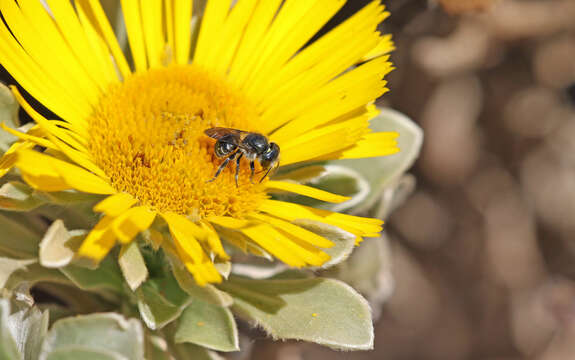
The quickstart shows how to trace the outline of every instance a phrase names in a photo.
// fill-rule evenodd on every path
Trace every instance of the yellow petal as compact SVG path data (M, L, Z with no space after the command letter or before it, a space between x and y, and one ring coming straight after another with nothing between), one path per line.
M269 79L275 76L285 63L297 53L330 19L345 4L345 0L310 0L306 1L299 1L285 2L274 20L273 24L267 32L266 37L262 40L263 44L261 53L254 57L257 61L252 70L252 75L244 88L247 94L256 94L261 95L265 93Z
M400 135L396 132L377 132L375 133L370 133L365 135L353 146L338 153L328 154L318 158L322 160L333 159L352 159L385 156L395 154L401 150L397 147L397 142L395 139Z
M213 264L200 245L197 240L197 234L201 237L205 235L204 230L200 228L182 215L168 212L161 214L168 224L170 232L173 238L180 257L186 267L194 276L199 285L203 285L214 282L221 282L221 276Z
M50 192L54 192L66 190L69 190L71 187L62 179L58 177L54 177L43 175L36 175L23 173L22 176L23 180L27 183L33 188L41 191Z
M88 258L98 263L106 256L115 243L116 238L111 228L111 225L114 219L112 217L106 216L101 219L84 240L78 251L79 256Z
M174 0L173 10L174 8L174 16L173 20L174 24L174 50L176 63L184 65L189 63L191 43L191 24L193 1L185 0Z
M162 61L165 45L163 32L162 13L163 12L161 0L140 0L141 21L149 68L155 68L162 65Z
M146 55L146 49L144 33L142 27L142 19L140 5L140 0L121 0L122 9L122 13L124 17L129 42L136 69L137 72L145 71L148 67Z
M366 116L359 116L343 122L330 125L315 129L285 142L279 143L282 151L281 158L281 164L286 165L298 162L311 160L349 147L355 144L368 130L368 122ZM272 141L275 141L272 135Z
M23 0L18 2L19 8L14 1L4 1L0 2L2 13L15 38L21 43L23 48L40 64L53 74L67 89L73 91L78 100L84 99L90 104L95 104L100 96L102 85L97 77L89 72L73 53L70 47L66 43L51 17L39 1L31 0ZM58 57L50 56L51 53L58 53Z
M96 212L100 212L104 213L109 216L114 217L118 216L126 211L138 201L128 193L115 193L100 202L94 206L93 210Z
M33 150L23 150L17 152L16 166L22 171L23 175L29 176L37 180L44 178L52 178L54 182L59 182L67 185L67 188L71 188L88 193L101 194L111 194L116 193L115 189L103 179L77 166L50 156L45 155ZM48 189L40 187L38 188L48 191ZM36 183L37 186L41 186L41 183Z
M199 224L206 232L207 236L206 240L209 246L210 250L218 256L222 260L229 260L229 257L225 251L223 247L217 232L215 230L210 223L204 221Z
M112 84L119 83L120 77L113 62L114 57L111 55L105 39L102 36L95 18L88 7L77 6L78 15L85 34L89 46L92 50L98 67L105 85L104 91L108 90L108 87Z
M211 0L207 2L203 17L196 48L194 52L194 63L203 66L209 66L210 54L214 46L217 46L221 40L221 28L230 8L230 0Z
M299 219L306 219L315 220L342 228L344 230L357 234L370 234L379 233L382 229L383 220L367 218L331 212L326 210L321 210L297 204L273 200L264 200L260 206L260 210L267 213L289 221L293 221Z
M149 229L150 235L149 239L151 240L151 241L153 249L156 251L161 247L164 242L164 236L158 231L152 228Z
M375 58L389 53L395 50L395 47L391 35L386 35L381 38L380 42L379 42L370 52L363 56L362 61L368 61Z
M351 198L335 194L308 186L300 184L282 181L270 181L272 180L266 182L265 186L270 189L280 190L294 193L309 197L323 201L335 203L340 203L348 200Z
M50 149L57 149L57 147L47 139L21 132L15 129L8 127L5 123L1 123L0 125L4 131L8 132L17 137L28 142L36 144L44 147Z
M350 99L354 101L357 106L357 94L362 95L368 99L364 104L372 101L387 91L385 87L386 83L383 77L393 69L386 57L377 58L350 70L330 81L324 84L317 84L314 78L313 83L320 86L311 91L305 93L310 95L303 97L299 96L302 92L293 89L282 98L279 98L266 109L261 116L265 128L260 130L266 132L279 127L298 117L304 117L310 112L327 102L334 106L335 115L328 111L329 117L325 117L318 113L320 121L310 121L312 125L318 122L326 123L350 110Z
M41 62L36 62L32 55L28 51L23 49L21 45L12 35L6 26L0 23L0 62L21 85L31 94L43 104L60 116L71 121L77 119L82 119L90 110L90 104L81 98L74 98L72 89L67 88L65 83L60 79L56 78L56 74L48 69L49 65ZM4 0L0 5L4 10ZM7 14L2 10L4 17Z
M99 1L79 1L74 3L79 10L83 12L90 21L91 25L95 27L95 28L106 43L120 72L124 78L128 77L131 73L130 69L122 50L119 45L118 41Z
M52 122L46 119L32 108L24 99L16 87L11 86L14 95L18 101L26 111L38 124L46 133L46 135L57 148L73 161L93 173L101 177L105 178L106 176L103 170L96 165L91 159L88 151L84 145L80 143L72 136L72 132L66 129L61 128L57 126Z
M250 241L248 237L239 231L226 228L218 228L218 233L221 237L223 239L230 244L233 245L245 253L249 252L249 245ZM259 253L255 255L260 255Z
M232 217L220 216L212 216L207 218L208 221L214 224L224 227L232 229L239 229L247 226L251 223L249 221L241 219L237 219Z
M228 77L231 82L237 85L245 84L247 77L251 74L251 70L256 59L254 55L260 53L263 46L263 39L267 32L279 8L283 2L282 0L267 0L265 1L259 1L245 30L244 35L238 47L237 52L233 61L230 65L231 67Z
M235 54L238 46L243 38L245 28L249 22L256 6L259 0L244 0L238 2L232 9L225 22L220 30L221 34L221 40L217 43L213 44L210 53L210 57L208 60L209 68L216 72L225 75L227 72Z
M128 243L139 233L149 228L155 219L156 213L148 208L147 206L138 206L129 209L115 219L112 226L114 232L121 243Z
M252 217L264 223L267 223L275 227L293 235L303 240L312 245L323 248L330 248L334 246L333 242L315 233L305 229L301 227L291 223L274 217L263 214L253 214Z
M12 144L2 156L0 159L0 178L10 171L16 162L17 158L17 151L25 149L31 149L35 146L35 142L25 141L17 142Z
M70 1L48 0L48 4L56 24L68 44L73 52L92 76L102 79L101 85L104 91L107 84L118 81L113 65L110 60L106 49L94 46L94 40L90 38L88 32L83 30L88 28L82 26L74 9Z
M306 246L293 241L287 235L281 233L268 224L261 224L240 230L256 243L274 256L290 266L301 267L308 265L318 266L329 260L330 256L314 247Z

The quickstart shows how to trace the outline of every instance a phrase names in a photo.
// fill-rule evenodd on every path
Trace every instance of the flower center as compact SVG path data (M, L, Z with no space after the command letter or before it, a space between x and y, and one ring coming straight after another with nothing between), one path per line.
M204 134L205 130L212 127L234 128L246 131L254 131L257 120L255 109L239 92L229 86L224 79L192 65L157 69L134 75L121 84L113 86L101 100L89 120L90 134L89 147L95 162L106 172L116 190L131 194L143 204L162 212L169 211L191 216L194 221L211 215L241 217L257 208L260 202L266 198L264 187L258 183L261 175L255 175L255 184L251 184L249 164L245 159L241 159L238 185L235 181L235 161L231 161L216 179L210 182L224 158L215 157L214 140ZM262 169L256 162L256 173Z

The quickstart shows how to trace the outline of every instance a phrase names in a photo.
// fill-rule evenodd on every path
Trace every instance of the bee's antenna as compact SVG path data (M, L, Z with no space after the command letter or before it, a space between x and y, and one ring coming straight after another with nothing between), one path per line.
M260 180L259 183L262 183L265 178L266 178L270 171L271 171L272 167L270 167L265 174Z

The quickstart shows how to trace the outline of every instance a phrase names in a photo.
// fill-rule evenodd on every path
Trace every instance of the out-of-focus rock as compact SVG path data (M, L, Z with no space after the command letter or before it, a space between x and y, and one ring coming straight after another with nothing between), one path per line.
M545 304L549 312L553 315L555 320L558 325L558 329L554 333L554 337L548 344L547 348L541 352L539 356L535 357L536 360L562 360L573 359L575 352L575 283L568 281L562 280L548 286L545 296Z
M513 40L521 38L538 37L546 36L567 29L573 29L575 25L573 18L575 18L575 2L571 0L557 0L535 1L513 0L502 0L493 6L488 13L482 16L488 25L492 33L497 37L508 40Z
M423 192L417 192L401 207L392 215L392 222L394 226L411 245L420 249L433 249L439 247L448 237L453 227L452 215L440 204L428 194Z
M479 136L475 124L481 110L482 100L482 93L479 81L474 77L460 77L448 80L439 85L425 106L422 118L422 126L426 135L421 157L422 166L426 176L434 181L443 185L451 185L459 183L466 179L474 167L479 154Z
M543 42L537 46L533 60L533 68L536 79L543 85L558 89L563 89L575 81L575 37L564 35L556 38L548 42Z
M485 218L486 248L492 272L501 283L511 290L531 288L542 282L546 274L537 241L535 230L535 225L532 215L520 198L519 194L513 191L501 195L492 201L486 209Z
M552 290L548 284L545 286L523 291L518 291L512 296L510 308L511 312L512 335L516 346L525 356L532 356L539 353L545 349L549 343L558 327L558 322L548 307L549 293Z
M430 275L404 247L395 241L392 245L392 257L393 261L392 270L393 275L398 284L392 296L384 306L384 310L375 330L380 335L376 341L376 349L381 349L383 353L391 355L396 354L408 358L417 358L409 355L417 354L418 349L412 347L413 343L418 343L432 330L436 323L444 305L435 283Z
M478 11L483 11L487 9L494 4L498 0L439 0L439 2L446 12L453 14L461 14Z
M560 117L559 124L547 137L546 140L547 147L554 153L555 157L561 159L564 166L570 167L575 165L575 109L567 106L564 106L552 113L559 117Z
M277 360L303 360L302 352L302 348L296 344L286 344L279 349L277 355Z
M512 192L517 187L512 176L506 171L503 168L495 166L488 166L490 167L485 167L472 178L465 188L466 193L471 203L480 213L485 214L488 208L494 200L505 194Z
M414 45L412 49L412 57L415 63L419 65L432 76L441 77L458 74L480 68L485 63L489 47L489 34L481 23L472 19L461 19L456 29L449 36L445 37L428 36L420 38Z
M474 337L474 332L470 325L469 320L461 301L457 294L445 294L443 310L436 321L434 326L426 337L419 343L420 349L418 358L424 358L428 360L457 360L469 358Z
M539 215L548 225L552 226L561 231L571 231L575 230L575 223L573 219L575 212L575 168L562 166L562 160L556 157L552 150L546 146L541 146L529 154L521 165L521 182L525 192L532 200Z
M525 137L542 137L551 131L559 122L564 114L562 107L560 98L556 91L543 87L534 87L536 86L519 90L506 105L504 111L504 121L508 129L518 135Z

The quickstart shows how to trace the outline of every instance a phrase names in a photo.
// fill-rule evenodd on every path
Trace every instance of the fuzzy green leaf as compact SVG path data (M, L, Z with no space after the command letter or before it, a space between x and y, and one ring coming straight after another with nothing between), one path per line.
M24 183L16 181L11 181L1 186L0 189L0 209L10 211L30 211L45 203L42 199L35 195L34 190Z
M323 176L327 171L325 167L321 165L313 165L309 166L304 166L291 170L289 170L281 174L274 175L274 180L287 180L294 181L300 183L308 183L319 177Z
M175 304L173 300L164 295L164 291L160 292L156 285L153 281L148 281L139 287L136 293L138 301L138 307L141 317L149 328L153 330L160 329L177 318L178 318L189 301L181 302L179 304Z
M40 360L71 359L84 359L83 354L88 359L99 359L96 354L104 354L109 357L101 357L101 359L121 359L140 360L144 358L143 345L143 330L140 323L134 319L127 320L118 314L108 313L100 313L68 318L57 321L49 332L43 343ZM72 357L72 353L78 357Z
M323 264L320 268L325 269L340 263L349 257L349 256L355 247L355 235L341 229L337 227L312 220L302 220L304 219L294 221L295 224L313 232L330 240L334 243L334 246L323 250L331 256L330 260Z
M189 343L183 343L181 344L177 344L173 347L174 353L177 359L182 359L205 360L225 360L216 353L208 350L202 347Z
M123 292L123 281L120 269L116 263L111 257L106 257L96 269L90 269L74 265L69 265L60 269L72 282L82 289L87 290L109 290L117 292Z
M74 256L74 251L66 244L72 237L61 220L56 220L48 229L40 243L39 250L39 254L40 262L43 266L51 268L59 268L68 265Z
M37 196L47 202L58 204L67 205L78 203L88 203L92 204L97 202L103 199L103 195L85 193L79 192L75 190L62 190L64 191L52 192L38 192Z
M148 276L148 271L142 255L136 241L133 241L123 246L119 256L118 262L122 271L125 280L132 291L134 291L145 281Z
M231 262L229 261L225 261L227 262L218 262L214 264L214 265L216 269L224 279L228 279L229 276L231 272L232 266Z
M12 273L5 285L5 288L11 290L17 288L19 285L24 284L31 286L38 282L53 282L63 284L70 284L70 280L58 270L46 268L37 263L32 263L34 264L27 265L25 269L20 269Z
M334 204L311 198L300 195L284 192L280 192L277 197L308 206L340 212L353 207L365 200L370 191L370 184L360 173L348 167L333 165L326 165L324 166L314 166L304 167L288 173L279 178L283 178L336 194L349 197L350 199L342 203ZM305 171L308 167L312 169L309 172ZM296 178L289 178L294 175ZM323 171L318 172L319 168ZM303 176L308 175L309 177Z
M369 304L357 292L344 283L336 280L319 278L286 280L254 280L245 278L231 277L229 281L219 285L234 297L233 311L243 318L261 327L274 338L303 340L313 342L334 348L348 350L365 350L373 348L373 328Z
M173 358L171 357L167 342L162 336L148 335L145 340L145 349L146 359L151 360L172 360Z
M19 350L18 345L13 332L9 323L10 308L10 304L9 300L5 299L0 299L0 360L15 360L24 359L23 354Z
M86 360L126 360L126 358L119 354L115 353L102 349L85 349L66 348L62 349L59 349L52 352L47 356L46 360L79 360L77 359Z
M37 261L35 259L25 260L20 260L9 258L4 257L0 257L0 288L4 288L8 280L13 273L19 270L25 270L26 266L34 263Z
M354 213L364 211L372 207L382 190L391 183L401 177L413 164L417 158L421 149L423 138L423 133L420 127L406 116L396 111L385 108L380 108L381 113L375 118L370 121L370 126L374 132L391 131L399 132L398 145L400 152L392 155L374 158L341 160L337 160L337 164L354 169L363 175L370 184L370 192L365 201L358 207L354 209Z
M28 305L16 303L17 311L13 312L9 317L9 325L21 352L24 356L24 360L34 360L38 359L40 352L42 343L48 330L49 318L48 310L43 312L35 307L29 307Z
M19 105L9 88L2 84L0 84L0 123L4 123L11 128L16 128L19 126L18 115ZM3 153L9 148L10 144L16 140L15 136L3 130L0 130L0 151Z
M176 343L188 342L203 346L214 350L227 352L239 350L237 326L231 312L228 308L222 307L198 300L194 300L184 311L179 319L175 339Z
M4 215L0 213L0 253L6 254L17 257L36 257L38 253L38 245L40 240L40 236L28 227L20 223L19 219L27 220L19 214L13 213Z
M393 278L391 270L391 256L388 242L384 234L382 237L366 239L362 245L356 249L347 261L329 270L328 276L337 278L352 286L366 297L374 311L374 317L378 317L383 303L391 296L394 286Z
M203 287L198 285L189 272L185 269L177 266L173 266L172 271L174 276L182 290L189 294L194 299L198 299L215 305L227 307L233 303L233 300L231 296L209 284Z

